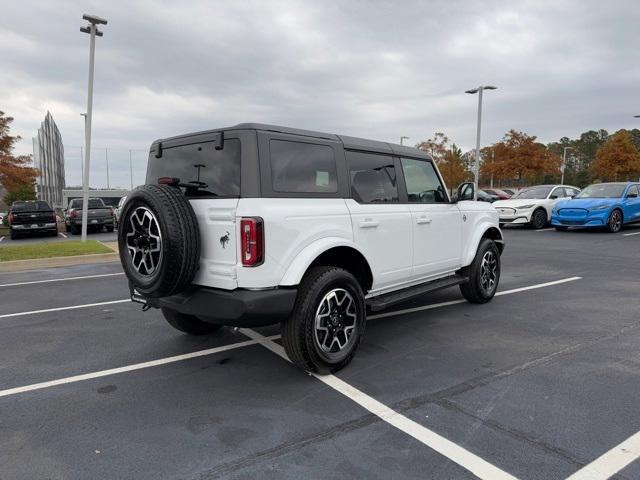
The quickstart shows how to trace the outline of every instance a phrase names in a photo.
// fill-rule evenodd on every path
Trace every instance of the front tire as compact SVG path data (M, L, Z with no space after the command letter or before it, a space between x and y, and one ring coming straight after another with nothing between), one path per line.
M608 219L607 226L607 231L611 233L615 233L619 232L622 228L623 220L623 216L622 212L618 209L614 209L610 214Z
M215 332L221 328L221 325L213 324L205 322L193 315L183 314L167 308L162 308L161 310L163 315L169 324L180 331L192 335L205 335Z
M537 209L532 215L530 224L533 229L540 229L544 228L547 224L547 215L544 209Z
M499 283L501 266L500 259L500 254L497 246L494 241L484 238L481 242L471 265L465 268L462 273L468 277L468 282L461 284L460 287L461 292L465 299L471 303L487 303L492 299L496 292Z
M322 373L336 372L346 366L352 359L363 336L366 320L364 294L359 283L351 273L341 268L329 266L311 268L304 276L299 288L293 312L281 325L282 339L286 353L294 364L308 371Z

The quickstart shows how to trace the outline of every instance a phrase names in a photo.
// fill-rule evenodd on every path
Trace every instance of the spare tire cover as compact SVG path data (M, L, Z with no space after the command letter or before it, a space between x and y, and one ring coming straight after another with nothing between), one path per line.
M188 200L179 188L166 185L143 185L133 190L123 207L120 220L118 238L120 261L130 282L137 291L146 297L162 297L179 293L190 285L199 266L200 254L200 235L196 216Z

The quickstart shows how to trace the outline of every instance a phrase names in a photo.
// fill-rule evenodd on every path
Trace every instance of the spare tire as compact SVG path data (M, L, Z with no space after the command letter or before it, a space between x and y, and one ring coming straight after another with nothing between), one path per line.
M200 254L200 237L196 215L187 199L179 188L166 185L142 185L132 191L122 209L118 236L119 254L124 271L133 287L142 295L151 298L169 296L180 292L190 285L199 266Z

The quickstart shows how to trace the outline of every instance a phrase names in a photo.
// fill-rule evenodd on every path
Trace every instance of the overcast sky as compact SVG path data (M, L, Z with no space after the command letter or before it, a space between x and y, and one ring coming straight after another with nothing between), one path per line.
M129 149L134 149L134 183L142 183L146 161L144 151L155 138L246 122L264 122L398 142L401 135L409 136L411 145L441 130L466 151L475 145L477 98L462 92L480 84L495 84L499 90L485 92L482 145L496 142L511 128L522 130L546 142L600 127L611 131L640 125L632 116L640 113L640 7L636 1L421 1L417 2L313 1L183 1L177 2L119 1L4 1L0 18L0 109L15 118L13 132L24 137L16 153L32 153L31 140L48 109L61 129L67 155L67 184L79 184L79 147L83 142L83 119L79 114L86 109L89 36L79 32L83 12L108 18L104 37L97 39L94 107L92 185L106 185L104 148L109 147L111 185L129 185Z

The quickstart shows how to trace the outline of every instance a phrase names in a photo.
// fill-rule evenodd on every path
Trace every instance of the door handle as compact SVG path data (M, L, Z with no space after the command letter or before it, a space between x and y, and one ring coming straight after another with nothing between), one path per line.
M379 223L378 221L371 219L367 218L359 222L360 229L361 228L374 228L378 227Z
M432 221L433 220L425 216L422 216L417 219L417 224L430 224Z

